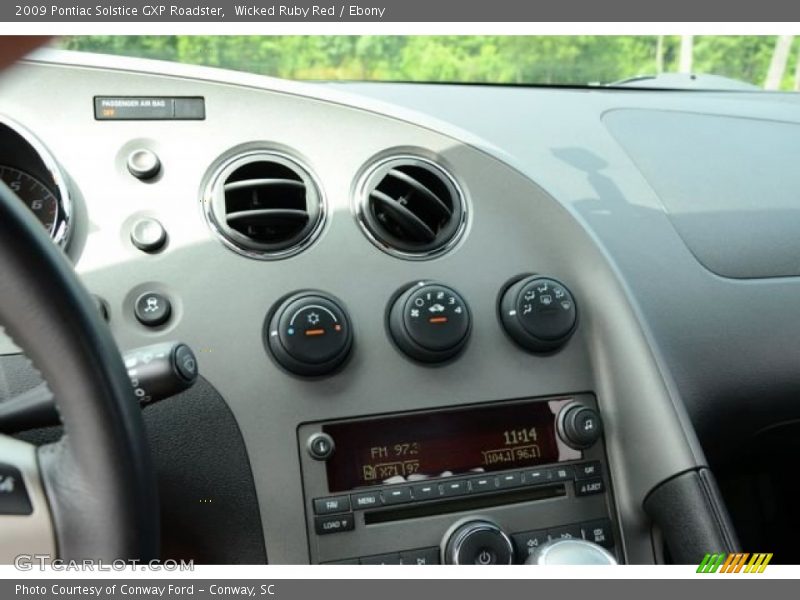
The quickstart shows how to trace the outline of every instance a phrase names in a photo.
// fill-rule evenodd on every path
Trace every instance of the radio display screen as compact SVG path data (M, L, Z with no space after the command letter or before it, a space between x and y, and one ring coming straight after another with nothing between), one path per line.
M336 450L326 463L329 491L336 492L366 486L419 481L432 477L498 471L582 458L581 452L564 445L556 434L556 417L560 409L569 399L560 400L520 402L328 424L321 429L333 438Z

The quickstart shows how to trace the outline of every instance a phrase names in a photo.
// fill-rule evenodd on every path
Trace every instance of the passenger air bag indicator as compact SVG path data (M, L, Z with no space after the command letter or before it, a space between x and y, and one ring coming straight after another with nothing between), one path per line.
M203 97L140 97L96 96L94 102L95 120L205 120L205 101Z

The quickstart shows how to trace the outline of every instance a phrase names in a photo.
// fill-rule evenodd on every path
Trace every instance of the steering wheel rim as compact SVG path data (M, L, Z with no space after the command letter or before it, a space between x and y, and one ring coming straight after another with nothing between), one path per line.
M7 186L0 183L0 324L39 370L53 392L65 431L60 441L38 448L38 468L47 500L59 559L68 560L152 560L159 556L159 512L155 478L141 414L118 349L106 324L99 317L95 305L64 254L53 244L38 221ZM26 547L14 548L16 554L26 553ZM10 457L0 455L0 462L8 463Z

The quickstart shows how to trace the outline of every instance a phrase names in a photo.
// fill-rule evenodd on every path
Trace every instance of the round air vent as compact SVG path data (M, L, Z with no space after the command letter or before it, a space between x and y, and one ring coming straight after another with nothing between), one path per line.
M324 214L322 199L318 187L309 172L293 159L278 153L267 151L252 151L237 155L221 164L210 180L204 200L208 221L227 245L238 252L254 258L274 259L293 255L307 246L319 232Z
M425 159L414 157L394 157L378 164L370 170L362 181L359 203L357 209L359 221L370 240L383 250L403 258L418 259L430 258L448 250L457 242L464 230L466 222L466 207L463 196L454 179L439 166Z

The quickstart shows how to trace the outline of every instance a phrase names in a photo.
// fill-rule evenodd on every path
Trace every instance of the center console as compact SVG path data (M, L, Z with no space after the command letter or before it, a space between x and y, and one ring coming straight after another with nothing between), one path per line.
M623 562L596 398L588 393L550 398L501 401L474 406L303 424L298 429L310 554L313 563L363 564L522 564L546 542L559 539L584 539L605 547L619 562Z

